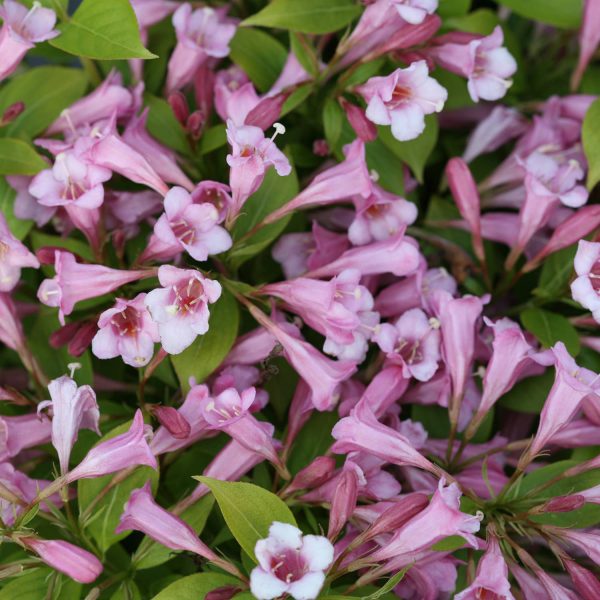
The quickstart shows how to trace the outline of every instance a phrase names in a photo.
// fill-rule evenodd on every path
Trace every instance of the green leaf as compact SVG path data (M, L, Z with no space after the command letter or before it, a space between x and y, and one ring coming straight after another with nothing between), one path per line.
M99 60L139 59L149 59L157 57L145 48L141 42L138 24L133 8L128 0L84 0L66 25L59 27L61 35L50 41L51 45L71 54Z
M455 535L454 536L450 536L443 539L438 542L431 547L431 550L442 552L453 552L453 551L463 547L467 542L461 536Z
M381 139L378 138L366 144L366 159L369 169L377 174L377 181L382 187L395 194L402 196L404 195L404 178L402 164L397 155L392 152L388 146L383 143Z
M135 582L131 580L126 580L119 585L119 586L109 600L142 600L141 592Z
M268 531L271 524L275 521L297 525L293 515L288 507L280 498L268 491L253 484L238 482L227 482L203 476L194 477L211 489L220 508L229 529L244 551L256 562L254 550L257 541L268 537Z
M80 240L68 237L64 237L42 233L36 230L31 233L31 240L34 251L36 251L45 246L63 248L71 252L80 256L86 260L93 261L94 259L93 254L88 244Z
M14 136L31 138L41 133L60 115L61 111L69 106L83 95L87 86L87 78L83 70L54 66L44 66L31 69L7 82L0 92L0 115L12 104L21 101L25 103L25 109L21 115L4 127L0 128L0 136L5 137Z
M86 526L87 533L93 537L101 551L105 552L115 543L128 536L129 532L116 534L115 530L132 491L143 486L149 479L154 492L158 486L159 473L150 467L140 466L135 469L131 475L113 487L94 506L91 517ZM83 513L93 500L103 492L104 488L114 479L115 474L110 474L105 476L91 479L82 479L78 481L77 490L79 513ZM131 420L113 429L99 440L95 445L126 432L131 426Z
M236 268L261 251L280 235L285 228L291 216L286 217L276 222L261 228L249 238L240 239L263 221L265 217L291 200L298 192L299 186L295 169L287 176L279 176L274 169L270 167L261 186L245 203L232 231L234 246L228 254L228 261Z
M270 88L279 76L287 59L287 50L279 41L263 31L251 29L238 28L234 37L230 43L230 57L233 62L242 68L255 85L259 91L264 92Z
M74 581L63 576L59 576L55 571L46 567L40 568L29 569L19 576L14 578L0 589L0 600L46 600L50 598L53 600L65 599L76 600L80 598L82 585ZM54 584L54 589L52 594L48 594L48 590L49 578L56 577Z
M440 0L437 12L442 19L461 16L465 14L469 11L471 4L471 0Z
M319 73L319 62L316 52L314 48L306 37L299 33L294 33L290 32L290 47L295 56L306 72L315 77L317 77Z
M217 573L200 573L181 578L176 581L159 592L152 600L198 600L205 597L211 591L229 585L239 583L239 581L230 576Z
M600 99L597 99L588 109L585 116L582 127L582 142L584 151L589 167L587 179L587 186L590 191L600 180Z
M499 400L499 404L509 409L521 412L538 414L542 409L554 380L554 374L553 370L547 370L541 375L527 378L520 381L507 393Z
M523 326L541 342L544 347L550 347L559 341L563 342L572 356L576 356L579 353L580 347L579 335L574 327L567 318L559 314L535 307L531 307L524 310L520 315Z
M20 240L24 239L33 226L33 221L19 219L15 216L13 211L16 192L3 177L0 177L0 213L3 214L12 233L16 238Z
M552 299L560 297L567 288L573 271L574 257L577 249L574 245L556 252L547 257L544 261L537 287L533 293L538 296Z
M213 151L223 146L227 143L226 130L226 126L223 124L218 124L206 130L203 134L200 140L200 154L203 155Z
M243 26L254 25L279 28L306 33L319 34L336 31L348 25L361 11L360 6L353 0L313 0L274 0L262 10L242 22Z
M147 125L149 133L162 143L171 148L181 153L186 154L190 154L190 146L185 131L179 122L175 117L169 104L164 99L148 94L144 94L144 105L149 107L149 111Z
M419 182L423 183L423 174L426 163L437 142L438 134L438 126L437 119L432 115L425 117L426 127L423 133L416 139L404 142L400 142L394 138L389 127L378 127L380 139L397 157L407 164Z
M193 344L180 354L171 356L171 361L185 394L190 389L189 378L194 377L199 384L219 366L228 353L237 336L239 321L239 311L236 300L227 290L223 289L222 294L218 301L210 307L209 329L207 333L197 337Z
M0 175L34 175L49 166L36 152L31 145L21 140L13 138L0 138Z
M445 23L447 27L461 31L483 35L489 35L500 22L497 14L489 9L479 9L463 16L448 19Z
M331 431L339 418L336 411L328 412L319 412L315 411L298 435L294 443L288 464L291 473L295 474L307 465L318 456L325 454L325 453L334 441L331 435Z
M391 577L389 579L379 590L367 596L363 597L363 600L377 600L381 599L384 595L393 590L404 577L412 565L408 565Z
M578 28L581 22L583 0L497 0L499 4L504 5L520 16L538 21L561 28L570 29L574 29Z
M342 132L342 129L345 118L344 112L336 100L332 98L328 98L325 103L323 109L323 125L326 139L331 150L334 151L337 149L339 140Z
M148 569L164 563L179 553L156 542L146 536L132 557L132 565L138 570ZM200 535L206 524L206 522L214 504L214 498L211 496L206 496L188 508L179 516L199 535Z

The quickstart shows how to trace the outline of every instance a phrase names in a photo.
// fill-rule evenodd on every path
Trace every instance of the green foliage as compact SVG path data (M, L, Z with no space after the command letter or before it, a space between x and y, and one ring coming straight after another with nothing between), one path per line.
M8 183L4 178L0 177L0 212L5 218L12 233L17 239L22 240L28 233L33 225L33 221L19 219L15 216L13 211L16 192Z
M47 163L38 155L31 145L19 139L13 138L0 138L0 175L35 175L40 171L48 167Z
M0 591L0 600L61 600L65 599L76 600L81 597L82 585L64 576L60 575L46 566L27 570L21 575L8 582Z
M600 180L600 99L597 99L590 107L586 113L582 127L582 141L583 147L589 168L587 179L587 187L591 190Z
M575 245L554 253L544 260L537 287L533 293L540 297L553 299L560 297L567 290L573 271L573 263L576 251Z
M200 573L181 578L165 588L151 600L198 600L205 597L211 591L229 585L237 583L237 580L229 576L216 573Z
M554 380L554 373L552 369L547 369L542 375L526 378L517 383L513 388L500 399L499 403L505 407L519 412L532 413L536 414L540 412L544 404Z
M535 20L561 28L570 29L577 29L581 23L583 0L570 0L568 3L563 0L497 0L499 4L502 4L521 16L526 18Z
M548 348L552 346L558 341L562 341L571 355L576 356L579 352L580 348L579 335L567 318L562 315L535 307L531 307L524 310L520 316L524 327L530 332L535 335L542 345Z
M61 35L50 41L51 45L71 54L78 56L101 60L128 59L138 58L143 59L155 58L154 54L145 49L141 41L136 17L129 0L84 0L66 24L60 27Z
M248 556L256 561L254 553L256 542L267 537L270 525L275 521L296 525L295 519L287 505L275 495L260 487L247 483L222 481L199 475L196 479L209 487L213 493L229 529Z

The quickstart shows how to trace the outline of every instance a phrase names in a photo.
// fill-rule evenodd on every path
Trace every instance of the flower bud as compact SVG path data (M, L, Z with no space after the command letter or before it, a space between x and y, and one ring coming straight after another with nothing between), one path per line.
M229 600L235 596L240 590L240 588L232 585L228 585L211 591L205 596L205 600Z
M52 347L56 349L66 345L72 340L82 325L82 322L72 322L60 327L50 335L49 342Z
M196 110L190 114L186 122L186 129L194 140L198 140L201 136L206 120L205 114L200 110Z
M393 532L398 529L424 509L428 505L429 501L427 495L420 493L413 493L401 499L385 511L381 515L373 524L367 532L368 538L371 539L381 534Z
M581 508L585 503L585 496L578 494L556 497L545 503L542 508L542 512L569 512Z
M317 156L324 157L330 155L330 149L328 144L326 140L322 139L316 139L313 144L313 153Z
M343 470L334 493L331 505L328 533L328 538L332 540L337 537L355 509L358 495L358 478L355 470Z
M153 415L168 431L175 439L184 439L188 438L191 432L191 425L175 408L171 407L157 405L153 405L149 408Z
M309 465L297 473L286 491L288 494L299 490L310 489L320 486L331 478L335 469L335 459L327 456L319 456L312 461Z
M575 588L583 600L597 600L600 596L600 583L594 574L590 571L581 566L573 560L564 560L564 566L570 576Z
M283 104L287 98L289 94L279 94L273 97L267 97L260 101L248 114L245 120L245 125L255 126L265 130L271 126L279 118Z
M185 95L179 91L172 91L169 95L167 100L176 119L177 119L184 127L189 116L189 107Z
M375 124L368 120L363 109L349 102L343 98L339 98L340 103L345 112L349 122L359 138L365 142L373 141L377 136L377 130Z
M98 328L95 322L89 321L82 323L77 331L73 336L67 347L69 354L75 357L80 357L90 345L98 329Z
M25 104L21 101L14 103L7 108L0 119L0 127L6 126L17 118L25 109Z

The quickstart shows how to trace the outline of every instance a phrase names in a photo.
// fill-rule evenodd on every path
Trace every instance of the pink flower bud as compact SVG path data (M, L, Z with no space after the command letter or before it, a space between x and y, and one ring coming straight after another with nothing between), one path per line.
M196 110L190 114L186 121L185 126L186 129L194 140L200 139L204 126L206 122L206 115L200 110Z
M240 593L240 588L232 585L224 586L211 591L205 596L205 600L229 600L235 596L239 591Z
M583 600L597 600L600 596L600 583L595 575L590 571L581 566L576 562L572 560L563 560L563 563L570 576L575 588Z
M81 356L90 345L98 329L96 323L88 321L83 323L72 337L67 346L68 351L72 356L77 357Z
M324 157L330 155L330 149L328 144L326 140L322 139L318 139L313 142L313 153L317 156Z
M266 97L259 102L256 106L249 111L245 119L245 124L258 127L264 131L273 125L273 124L280 116L282 107L289 94L282 93L271 97Z
M191 432L191 425L175 408L171 407L157 405L153 405L150 409L153 415L168 431L173 437L180 440L188 438Z
M59 348L68 344L73 338L82 325L82 322L76 321L60 327L50 335L49 340L50 345L54 348Z
M562 512L569 512L581 508L585 503L585 496L578 494L562 496L551 499L542 507L543 512L551 512L555 513Z
M381 515L373 524L368 531L369 539L384 533L392 533L401 527L420 512L425 509L429 502L428 498L425 494L419 493L414 493L400 499L384 512Z
M346 114L347 118L357 135L362 141L367 142L373 141L377 136L377 130L373 122L368 120L363 109L347 101L343 98L340 98L339 101Z
M320 486L331 478L335 469L335 458L327 456L319 456L312 461L307 467L298 472L287 489L287 493L291 493L299 490L310 489Z
M14 103L7 108L0 119L0 127L7 125L16 119L25 109L25 102L18 102Z
M343 471L336 486L331 504L328 532L327 537L334 540L338 535L354 511L358 496L358 480L356 471L349 469Z
M179 91L174 91L169 94L167 100L175 117L184 127L189 116L189 108L187 100L184 94Z

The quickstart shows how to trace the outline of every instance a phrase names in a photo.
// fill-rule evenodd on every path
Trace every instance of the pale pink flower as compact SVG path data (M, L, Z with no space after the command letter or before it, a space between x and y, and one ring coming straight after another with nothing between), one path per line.
M102 359L114 358L120 355L126 364L138 368L146 365L152 357L154 352L154 344L160 340L156 323L152 320L145 304L146 293L141 293L131 300L117 298L114 307L103 312L98 319L98 331L92 341L92 351L95 356Z
M13 208L14 215L19 219L27 220L28 219L34 220L37 226L41 227L50 221L56 211L56 207L49 207L41 205L29 192L29 186L33 177L25 176L13 175L11 176L6 176L6 181L16 192Z
M52 432L51 421L43 415L38 415L35 413L28 414L13 416L0 416L0 462L12 457L17 456L22 450L50 442Z
M2 59L0 66L0 81L13 73L27 52L38 43L51 39L59 35L59 31L55 30L56 14L52 9L42 7L40 3L34 3L31 9L28 9L20 3L13 0L4 0L4 4L0 6L0 16L3 20L3 24L0 30L0 55Z
M289 52L289 53L283 68L277 79L267 94L267 96L274 96L283 92L287 89L312 79L312 77L299 62L294 52Z
M231 197L231 190L228 185L220 182L208 180L203 180L194 189L191 194L194 203L199 204L210 203L217 209L218 215L217 224L224 221L231 206L233 201Z
M56 570L81 583L90 583L96 580L103 570L102 564L95 555L79 547L62 540L48 540L31 537L20 537L19 542L25 547L36 552L43 561Z
M21 268L26 267L39 268L40 265L38 259L18 240L13 235L3 214L0 212L0 292L9 292L18 284L21 276Z
M168 66L167 85L167 91L172 91L183 87L192 81L197 70L209 57L222 58L229 54L229 43L235 34L236 28L235 21L224 18L223 12L209 7L204 7L193 10L191 4L185 3L176 10L173 16L173 23L177 37L177 45L171 56Z
M425 129L425 115L441 111L447 98L447 91L434 79L429 76L429 70L425 61L418 61L403 69L398 69L386 77L373 77L359 87L358 91L368 103L366 113L367 118L379 125L391 125L392 134L397 140L406 141L418 137Z
M432 14L435 12L438 6L438 0L387 0L396 10L401 18L412 25L417 25L423 22L427 15Z
M596 242L589 242L585 240L580 240L574 262L574 267L578 277L571 284L572 298L591 311L596 321L600 322L600 243Z
M170 354L179 354L193 342L198 335L202 335L208 331L208 325L209 313L208 304L216 302L221 294L221 285L217 282L204 277L200 271L189 269L181 269L168 265L162 265L158 271L159 281L163 287L149 292L146 297L145 302L154 320L158 325L159 333L163 349Z
M154 231L158 239L167 244L180 247L185 250L197 261L205 261L210 254L218 254L227 250L231 247L232 241L228 232L217 224L219 217L218 209L212 203L195 203L192 196L184 189L180 187L173 187L164 198L164 212L155 224Z
M585 0L584 5L582 23L579 35L580 54L578 63L571 80L571 89L575 91L578 87L589 63L592 59L595 52L600 42L600 4L595 0Z
M43 409L51 407L52 411L52 443L58 454L61 474L65 474L68 470L71 451L77 439L79 428L90 429L100 436L99 423L100 415L95 393L89 385L78 387L73 378L63 376L52 381L47 385L51 400L40 402L38 406L38 413Z
M297 528L287 523L273 522L269 529L269 537L258 541L255 547L255 553L259 564L251 571L250 582L251 592L258 600L271 600L286 593L296 600L313 600L317 598L325 580L325 573L333 561L334 555L333 545L324 536L305 535Z

